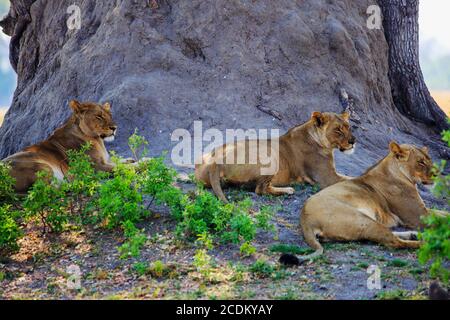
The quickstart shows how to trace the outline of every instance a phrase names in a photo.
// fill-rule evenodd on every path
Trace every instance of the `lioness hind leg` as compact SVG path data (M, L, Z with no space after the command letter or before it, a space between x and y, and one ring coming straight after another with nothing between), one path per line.
M267 189L267 193L273 195L277 196L286 195L291 195L295 193L295 189L294 189L290 187L275 187L270 185Z
M294 189L290 187L274 187L271 183L272 176L263 180L258 183L257 184L255 192L259 195L268 194L276 196L287 195L291 195L295 193Z
M416 231L407 231L403 232L393 232L394 235L403 240L417 240L418 238L418 232Z
M418 241L408 240L404 240L399 237L392 232L389 228L375 221L371 221L373 222L365 228L365 230L362 235L361 238L382 244L389 247L396 248L419 248L422 242Z

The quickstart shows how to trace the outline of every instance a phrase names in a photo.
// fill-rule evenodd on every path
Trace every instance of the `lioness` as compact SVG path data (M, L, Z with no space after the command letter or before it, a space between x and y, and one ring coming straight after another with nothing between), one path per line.
M65 124L54 132L48 139L35 145L28 147L23 150L4 159L3 161L9 163L11 167L10 175L16 180L16 184L15 188L18 193L25 193L32 185L36 179L36 173L40 171L47 171L59 180L63 179L68 169L68 160L66 151L70 149L78 149L87 142L91 142L91 148L88 153L96 169L103 171L111 171L114 166L109 160L109 156L103 141L113 141L116 133L117 127L112 118L111 111L111 107L109 103L99 104L89 102L83 103L74 100L69 103L73 113Z
M431 186L433 177L432 170L433 164L426 147L420 148L405 144L401 145L391 141L389 154L359 177L337 183L319 192L306 201L301 214L300 223L305 241L316 251L308 256L301 257L300 260L311 259L323 254L323 248L316 237L340 241L367 240L379 243L394 248L416 248L420 247L420 241L414 241L417 232L412 231L402 232L393 232L390 228L400 226L415 229L421 226L420 217L430 213L420 196L416 186L417 182ZM287 263L298 263L299 259L289 255L283 255L279 261ZM439 216L448 214L438 211Z
M289 187L279 187L288 185L294 182L305 182L311 184L317 183L323 188L347 178L335 172L333 149L337 148L344 153L352 153L355 145L355 138L352 134L349 124L349 115L346 111L342 114L314 112L309 121L290 130L278 139L278 145L275 149L274 140L244 140L224 145L203 156L202 164L196 165L195 172L196 178L207 186L212 188L215 193L222 201L228 202L220 186L221 179L233 185L252 184L256 185L256 194L262 194L281 195L294 193L294 189ZM259 148L261 143L268 148L272 164L276 162L278 170L268 174L262 173L267 164L262 161ZM238 159L240 154L246 156L244 164L235 164L234 159ZM252 165L249 159L257 159Z

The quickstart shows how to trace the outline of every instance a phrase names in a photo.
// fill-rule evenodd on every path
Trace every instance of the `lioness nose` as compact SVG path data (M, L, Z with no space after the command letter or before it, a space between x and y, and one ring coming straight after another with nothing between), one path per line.
M356 140L357 139L353 136L351 136L349 140L350 145L351 144L355 144Z
M117 130L117 126L115 124L114 126L110 126L110 128L112 131L116 131Z

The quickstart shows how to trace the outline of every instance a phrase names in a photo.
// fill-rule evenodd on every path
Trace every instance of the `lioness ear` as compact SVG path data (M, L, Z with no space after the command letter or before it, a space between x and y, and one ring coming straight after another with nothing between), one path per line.
M105 102L107 103L104 103L103 107L106 111L110 111L111 109L111 104L109 102Z
M319 127L321 127L326 121L326 117L320 112L316 111L312 113L311 120L313 120L315 124Z
M405 149L402 148L399 144L394 141L392 141L389 146L390 150L395 156L397 159L402 160L408 160L410 152L409 150Z
M428 147L424 146L424 148L423 146L421 150L425 153L428 153L429 150Z
M343 112L341 116L342 116L342 117L345 121L349 121L350 117L350 114L346 111L344 112Z
M72 109L74 113L81 113L83 108L82 109L82 105L79 101L75 100L71 100L69 103L70 108Z

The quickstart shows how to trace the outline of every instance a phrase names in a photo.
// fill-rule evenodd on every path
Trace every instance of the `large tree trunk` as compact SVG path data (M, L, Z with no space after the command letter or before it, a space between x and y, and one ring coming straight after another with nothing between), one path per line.
M6 33L12 36L10 57L18 75L18 83L11 107L0 130L0 159L48 137L52 131L63 123L70 113L67 101L73 99L112 103L114 117L120 128L116 141L108 147L125 156L129 154L127 139L136 128L152 142L152 156L172 148L171 134L175 129L186 128L193 134L193 121L202 120L204 130L214 128L224 131L229 128L279 128L281 132L308 119L313 111L341 112L347 106L352 112L352 120L360 146L354 161L342 160L342 173L352 175L358 174L386 154L390 140L430 146L436 157L448 156L434 145L440 139L425 125L409 119L394 106L390 83L388 53L401 43L386 25L390 47L382 30L371 30L366 27L366 12L373 0L303 1L243 0L157 0L157 7L146 0L97 1L93 0L76 1L81 13L81 28L72 30L67 27L68 9L74 0L12 0L10 14L0 23ZM413 40L409 39L409 44L414 43L415 55L409 59L418 70L405 87L426 92L417 62L417 29ZM433 125L439 113L424 103L417 103L430 114L413 116ZM403 82L401 75L391 71L392 84ZM345 92L348 102L339 104L339 93ZM403 103L405 109L419 99L411 95L409 104ZM396 92L401 92L398 85L392 85ZM416 88L421 79L423 90Z
M21 37L27 26L31 21L31 17L29 12L31 4L36 0L11 0L11 7L9 13L4 20L0 21L0 27L2 27L4 33L11 36L10 47L10 61L13 68L17 73L17 68L20 51L20 41Z
M424 81L419 61L419 29L418 18L419 0L381 0L379 1L383 15L383 24L386 38L389 48L389 75L394 103L400 112L405 115L416 121L422 122L440 131L447 127L445 114L439 107L430 94Z

